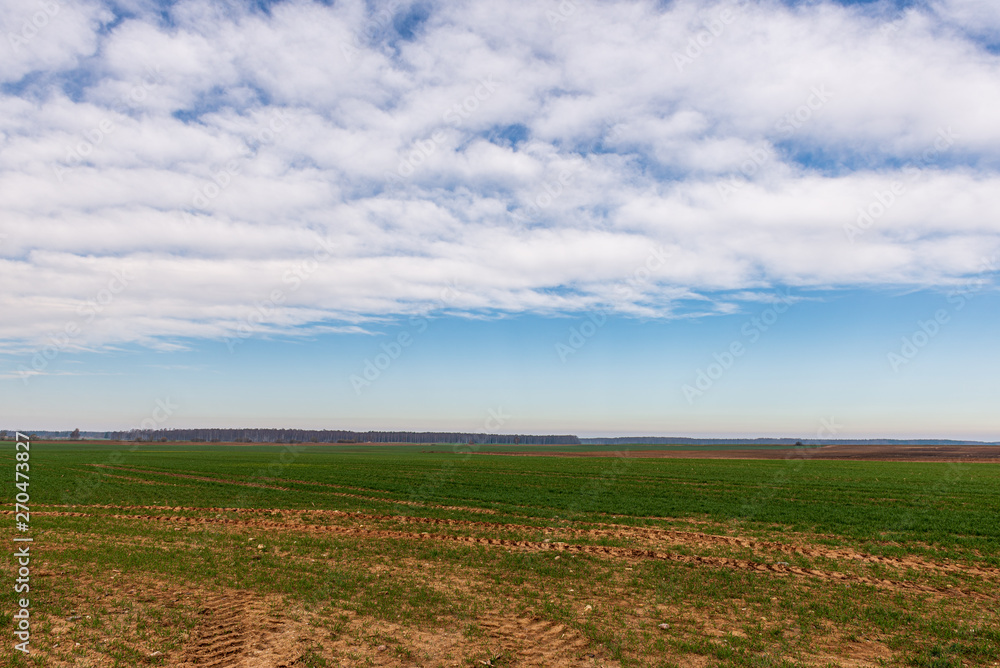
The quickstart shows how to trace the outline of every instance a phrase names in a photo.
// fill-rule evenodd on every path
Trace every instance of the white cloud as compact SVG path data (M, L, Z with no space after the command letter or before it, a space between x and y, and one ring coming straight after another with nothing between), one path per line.
M888 14L833 4L675 2L665 9L652 2L452 3L435 6L409 42L397 34L389 17L367 17L364 3L274 3L267 13L224 2L176 3L166 23L144 2L108 31L113 12L97 3L65 4L3 68L0 119L0 270L3 341L38 341L77 322L73 347L133 342L166 347L186 337L228 337L278 291L281 297L252 328L259 334L305 333L364 324L393 314L442 309L473 314L493 311L559 313L609 304L626 314L667 316L712 310L715 291L735 292L716 301L719 311L777 285L830 288L947 285L973 273L1000 248L1000 128L993 119L1000 102L1000 59L981 43L997 13L980 3L955 0ZM613 286L627 280L657 247L670 250L671 259L625 300L614 298ZM134 276L94 318L78 322L123 267ZM29 10L10 2L0 5L5 30L17 30ZM861 210L878 214L857 233Z
M992 39L995 45L1000 37L1000 8L996 3L985 0L937 0L932 5L940 17L965 31L975 35Z
M0 51L3 55L3 66L0 70L0 82L16 82L29 73L67 70L76 67L82 59L92 55L96 52L99 42L97 31L113 18L113 14L99 2L86 0L71 3L59 0L43 0L32 2L6 0L0 3L0 33L4 38Z

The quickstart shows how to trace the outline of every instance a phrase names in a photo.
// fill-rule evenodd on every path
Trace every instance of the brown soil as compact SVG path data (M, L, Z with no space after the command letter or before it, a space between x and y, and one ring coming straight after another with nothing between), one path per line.
M337 518L362 526L375 522L454 527L523 533L537 533L564 538L610 538L651 545L664 544L702 548L722 546L742 548L756 552L765 552L875 564L905 571L911 569L1000 579L1000 569L933 561L914 556L891 557L861 552L844 547L832 548L810 545L759 540L743 537L688 531L599 523L596 528L544 527L507 523L364 513L333 510L262 509L165 506L131 506L91 505L95 509L134 510L211 513L213 518L175 518L193 522L233 524L231 520L222 518L224 514L261 515L289 518L290 522L267 523L268 528L299 529L310 531L347 531L350 527L303 523L304 516L310 520L322 517ZM88 516L88 513L72 513L36 511L36 515ZM135 519L141 517L136 515L113 515L113 517ZM237 522L237 524L255 525L252 521ZM10 515L13 511L0 511L0 514ZM420 531L421 538L431 534ZM41 508L70 506L37 506ZM158 520L174 519L157 516ZM456 539L460 537L449 536L443 539Z
M490 637L497 640L497 654L513 658L515 665L547 666L565 665L566 659L584 654L590 643L579 632L560 623L545 620L519 617L493 617L483 620L480 624ZM596 654L590 653L590 659Z
M461 624L431 628L407 626L334 608L313 612L298 606L289 607L281 597L240 590L209 591L202 588L172 584L147 577L131 578L112 570L110 579L121 596L115 604L127 607L115 613L149 612L196 607L196 624L191 632L180 632L180 648L165 648L163 633L137 633L134 624L118 639L127 641L152 664L184 668L308 668L318 656L327 661L324 665L365 666L441 665L446 666L475 665L497 659L497 664L562 668L597 665L618 668L619 663L608 659L606 649L595 646L577 631L565 625L532 617L519 617L494 610L475 618L470 626L479 630L474 634L464 633ZM109 668L113 661L95 647L105 641L108 629L90 631L86 637L79 636L78 624L87 627L83 619L47 617L54 646L33 648L33 654L51 668L68 668L81 665ZM73 574L81 586L73 599L74 608L91 612L109 597L105 584L86 574ZM71 649L74 637L84 641L75 654ZM85 651L85 663L80 663L80 651Z
M568 554L588 554L613 559L642 560L649 559L670 561L694 565L759 572L782 576L810 577L828 581L863 584L896 591L909 591L966 597L994 601L994 597L956 587L939 587L911 582L812 568L804 568L787 563L717 556L685 554L656 549L568 543L550 540L536 541L383 529L373 528L367 522L376 517L401 521L408 523L439 525L481 525L497 528L524 530L524 526L423 518L374 516L338 511L323 511L328 514L338 514L358 521L350 525L324 525L254 519L235 519L220 517L197 517L173 515L138 515L110 514L102 516L119 520L172 523L190 526L208 526L243 527L274 531L293 531L317 534L327 533L370 538L429 540L484 545L503 549L533 551L553 550ZM915 560L898 564L910 567L930 566L934 568L975 574L995 574L990 570L935 564ZM44 516L93 517L91 513L75 512L41 511L33 514ZM692 544L696 546L709 535L690 533ZM891 558L867 556L894 564ZM282 510L268 510L273 516L282 514ZM679 537L685 532L666 532ZM13 511L2 511L6 515Z
M136 644L143 655L163 648L162 664L182 668L302 668L313 664L308 657L322 656L331 665L362 666L495 666L617 667L608 650L582 634L580 624L537 617L537 608L512 610L508 601L488 599L471 620L454 623L405 624L365 617L337 608L310 611L298 606L287 607L281 597L242 590L216 590L154 582L128 591L124 576L112 574L109 582L89 582L89 601L73 602L76 609L87 611L110 590L126 599L130 607L182 608L195 625L170 646L145 637ZM752 571L771 576L795 578L808 587L807 578L850 585L856 583L908 594L931 594L943 603L991 607L996 600L979 592L909 581L895 575L881 578L823 568L804 568L765 557L770 552L874 563L904 572L959 573L980 578L1000 578L1000 569L983 569L912 558L897 559L814 545L797 545L691 531L605 524L541 527L484 521L427 518L329 510L250 509L165 506L104 506L88 506L85 510L109 513L77 512L64 506L39 506L41 516L106 517L128 522L156 522L179 531L252 531L252 535L298 532L382 539L481 545L493 550L542 551L564 558L577 554L595 555L626 572L643 560L667 560L696 567ZM723 647L727 634L740 635L738 613L688 606L667 609L617 594L613 580L611 590L584 594L570 605L585 625L588 603L598 610L617 608L629 628L654 629L662 621ZM477 599L491 586L472 568L441 569L429 562L410 559L357 565L371 573L394 578L420 573L427 585L447 595L458 591ZM817 627L814 647L820 654L806 658L806 663L871 666L892 658L892 652L876 638L844 638L839 628ZM687 552L721 547L742 549L753 553L749 559ZM796 638L795 627L769 613L759 624ZM52 618L57 634L68 639L86 623ZM713 666L706 655L673 656L679 666ZM290 568L301 561L322 562L330 555L283 555ZM107 656L96 650L87 653L88 665L103 668L112 665ZM45 664L58 668L80 665L60 655L44 655ZM566 542L572 540L610 539L627 543L629 547ZM541 540L481 536L488 532L500 535L539 534L551 537ZM86 544L64 530L63 538L76 545ZM77 576L40 569L36 575ZM670 545L684 547L685 554L668 549ZM129 537L125 541L142 542L145 537ZM735 602L734 611L749 604Z
M264 602L246 591L208 595L201 599L203 608L198 613L199 623L176 665L185 668L248 668L262 666L291 667L297 658L295 632L289 628L286 620L270 614Z

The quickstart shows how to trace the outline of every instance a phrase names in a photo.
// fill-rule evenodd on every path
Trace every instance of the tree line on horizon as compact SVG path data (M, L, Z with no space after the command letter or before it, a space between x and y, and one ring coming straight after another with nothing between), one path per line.
M398 443L428 444L439 443L472 443L486 445L659 445L807 445L925 445L972 446L995 445L1000 446L1000 442L941 439L801 439L785 438L703 438L654 436L650 437L579 437L572 435L495 434L458 432L367 431L279 429L239 429L206 428L190 429L105 431L69 431L19 430L33 439L64 439L72 441L90 439L113 440L121 441L283 443ZM15 430L0 430L0 441L14 440Z
M580 444L580 439L573 435L518 435L454 432L367 431L278 429L229 429L209 428L199 429L132 430L104 432L103 437L110 440L135 441L166 441L269 443L407 443L421 444L444 443L506 444L546 445Z

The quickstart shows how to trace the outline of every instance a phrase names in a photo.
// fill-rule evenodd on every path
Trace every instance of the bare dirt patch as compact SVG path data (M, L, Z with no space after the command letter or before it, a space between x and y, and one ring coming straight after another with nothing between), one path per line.
M377 619L334 607L311 611L289 603L281 597L234 589L214 590L166 582L144 576L132 577L113 570L103 582L84 572L71 575L80 585L71 605L82 613L66 619L47 615L50 625L44 641L32 649L46 667L67 668L83 665L108 668L114 664L112 644L123 639L136 663L172 666L176 668L303 668L317 665L317 657L326 660L328 665L357 666L407 666L418 665L469 666L501 656L508 661L502 665L549 666L564 668L581 665L581 659L602 657L601 665L616 668L619 662L606 660L607 651L594 645L579 632L560 623L493 612L477 618L470 624L479 633L468 633L469 624L457 622L436 627L423 627ZM148 625L163 610L175 610L195 621L192 630L164 628L150 633ZM110 608L106 616L113 620L126 616L143 617L145 633L138 633L136 623L105 621L99 626L86 624L101 606ZM421 570L428 565L414 562L392 567L393 572Z
M281 517L290 519L290 523L276 525L286 529L298 526L313 527L322 532L324 525L304 524L303 518L333 517L343 519L362 527L379 522L481 529L499 531L538 532L547 535L568 538L611 538L653 546L666 544L699 548L722 546L742 548L757 552L764 552L874 564L901 570L920 570L946 574L963 574L979 578L1000 579L1000 569L961 564L937 562L914 556L890 557L861 552L847 548L832 548L758 540L750 538L688 531L609 524L599 525L599 528L547 527L481 521L372 514L337 510L259 509L165 506L129 506L95 505L90 508L121 510L141 510L212 513L214 517L205 519L206 522L218 522L223 514ZM65 514L56 512L38 511L36 515ZM88 516L88 513L72 513L71 516ZM0 511L0 514L10 514L14 511ZM429 536L427 532L421 532L420 536Z
M250 519L245 520L217 517L109 514L103 516L119 520L185 524L191 526L220 525L232 527L251 527L267 531L296 531L317 534L332 534L371 538L431 540L482 545L514 550L538 551L553 550L570 554L586 554L615 559L643 560L649 559L670 561L694 565L759 572L782 576L790 575L816 578L821 580L863 584L898 591L907 591L966 597L994 601L994 597L956 587L938 587L930 585L812 568L803 568L784 562L768 562L717 556L693 555L654 549L568 543L557 541L534 541L423 532L414 532L371 528L362 522L351 525L321 525ZM94 517L91 513L42 511L35 514L43 516ZM430 519L432 523L459 521Z
M561 623L537 618L496 616L480 621L480 624L495 643L496 652L500 659L513 659L515 665L543 666L553 666L578 665L581 658L596 658L596 653L586 651L590 644L579 632Z
M198 625L187 645L181 653L179 667L244 668L284 667L293 665L302 654L297 646L295 629L289 620L269 613L267 603L246 592L229 592L209 595L202 599Z
M563 537L612 537L651 544L687 541L688 548L747 538L612 525L543 528L494 523L309 510L102 506L120 527L114 537L106 535L104 525L87 526L86 542L65 531L61 538L77 545L106 542L155 544L160 531L145 535L150 523L185 531L217 530L293 537L300 532L357 537L360 541L391 539L479 544L493 550L544 552L563 561L531 560L542 565L536 575L508 584L487 568L428 556L401 559L391 543L381 543L374 559L367 555L351 566L374 574L369 594L389 582L411 582L439 593L440 598L476 602L470 607L440 607L420 621L390 614L377 618L343 609L353 606L353 598L308 603L308 608L274 594L155 581L137 585L134 577L111 573L109 581L88 584L93 601L110 592L125 616L144 610L183 608L187 629L169 644L148 635L136 643L136 628L105 623L86 638L77 635L86 623L61 619L58 639L72 637L83 644L74 656L44 655L55 668L81 665L108 668L110 638L128 638L142 658L160 649L159 665L226 668L300 668L322 664L348 666L558 666L617 666L611 647L618 647L624 656L641 655L652 665L667 660L681 666L712 666L726 651L744 651L767 639L773 656L808 665L874 666L894 658L891 639L856 627L848 631L829 620L802 623L803 610L756 599L761 588L826 593L834 589L822 583L867 583L891 592L935 595L904 598L911 604L985 610L992 607L972 597L977 593L817 569L797 569L786 564L708 555L678 554L665 549L566 543ZM678 571L700 579L704 568L761 572L741 599L717 596L708 602L696 591L691 598L671 599L627 572L653 558L691 565ZM324 560L342 565L352 542L343 541L334 557L319 549L279 553L288 569L307 561L322 573ZM548 541L454 535L459 528L552 531ZM550 574L548 563L581 569L584 559L566 559L573 554L598 556L586 566L611 576L571 581ZM93 613L92 601L74 601L75 609ZM309 524L324 515L342 523L337 525ZM56 515L102 517L98 514L71 511ZM767 543L751 541L738 545L755 549ZM209 550L232 550L211 544ZM121 514L139 508L145 513ZM667 644L654 647L661 637Z

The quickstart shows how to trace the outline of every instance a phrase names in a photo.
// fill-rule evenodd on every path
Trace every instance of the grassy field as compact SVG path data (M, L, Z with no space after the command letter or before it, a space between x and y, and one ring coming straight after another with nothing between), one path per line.
M606 458L502 457L460 446L168 445L34 443L31 456L33 654L26 659L5 642L0 663L15 666L336 666L341 665L754 666L831 665L944 666L1000 665L997 589L1000 576L1000 466L977 464L813 461L801 448L784 460L637 459L605 446ZM1 622L11 635L15 595L9 586ZM0 458L14 477L13 443L6 443ZM11 482L5 529L10 544L14 491ZM14 560L6 559L3 576L14 583Z

